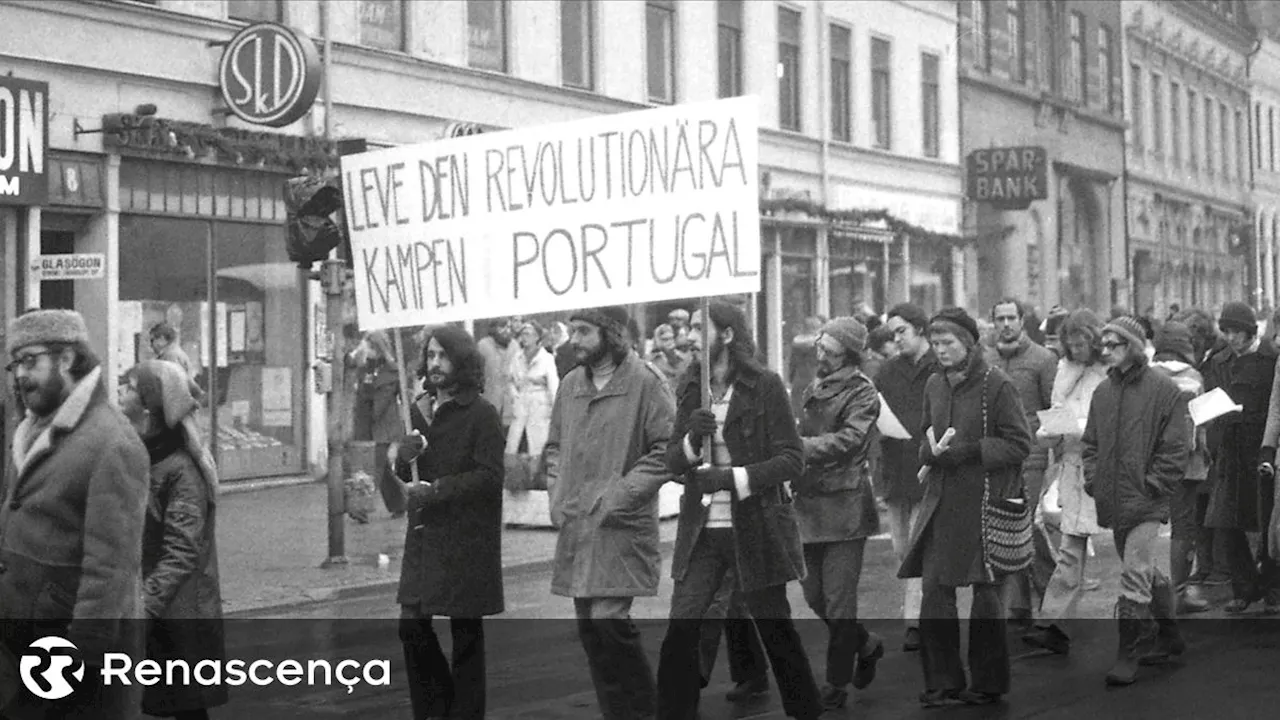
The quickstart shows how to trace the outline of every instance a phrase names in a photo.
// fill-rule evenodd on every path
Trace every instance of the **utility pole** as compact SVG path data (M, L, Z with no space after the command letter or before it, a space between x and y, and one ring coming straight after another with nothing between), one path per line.
M345 263L341 260L327 259L321 263L320 280L326 299L326 329L330 345L331 379L327 400L328 472L328 556L321 567L345 566L348 562L345 553L345 527L344 464L346 444L344 395L346 382L343 292L346 275Z

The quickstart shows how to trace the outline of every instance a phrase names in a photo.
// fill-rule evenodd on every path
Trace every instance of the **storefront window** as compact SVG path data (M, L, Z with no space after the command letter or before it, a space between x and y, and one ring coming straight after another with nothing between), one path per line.
M136 210L122 214L120 222L120 293L117 367L122 371L155 355L149 343L150 328L165 321L178 332L178 342L190 360L192 376L208 395L197 419L208 440L216 412L218 440L215 453L221 476L227 480L295 473L303 468L306 401L302 284L296 267L286 259L283 223L263 221L277 214L279 179L263 173L193 170L181 165L124 162L121 168L122 206ZM188 207L254 220L244 221L173 215ZM216 288L208 287L211 274L217 276Z
M789 346L798 337L805 336L805 320L815 314L815 299L817 284L815 268L816 244L816 230L812 228L791 227L779 229L781 239L782 333L783 342ZM784 352L783 377L789 377L791 368L790 353Z
M864 312L877 313L885 311L883 243L847 236L833 230L830 237L831 272L830 283L831 311L833 316L853 316Z

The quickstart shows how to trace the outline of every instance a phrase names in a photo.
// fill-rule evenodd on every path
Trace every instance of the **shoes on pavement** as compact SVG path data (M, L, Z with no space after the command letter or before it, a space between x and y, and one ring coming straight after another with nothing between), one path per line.
M1002 694L968 690L963 690L959 692L958 698L965 704L973 706L990 705L1000 702L1002 698Z
M910 627L905 631L903 644L902 648L904 652L914 652L921 650L921 639L919 629L915 627Z
M875 678L877 669L877 663L884 655L884 641L877 635L871 632L864 646L859 653L852 682L854 688L861 690L869 686Z
M735 703L746 703L762 699L768 696L770 689L767 678L758 678L752 680L741 682L727 692L725 696L728 701Z
M842 687L837 687L828 684L823 687L821 695L821 703L824 710L837 710L845 707L848 699L848 691Z
M1025 644L1060 655L1068 655L1070 651L1070 638L1054 624L1047 627L1037 627L1022 636L1022 640Z
M928 690L920 695L919 700L922 706L926 709L931 709L962 706L965 702L961 695L963 691L959 690Z
M1212 607L1212 603L1204 597L1199 586L1187 583L1177 592L1177 614L1182 615L1209 611Z

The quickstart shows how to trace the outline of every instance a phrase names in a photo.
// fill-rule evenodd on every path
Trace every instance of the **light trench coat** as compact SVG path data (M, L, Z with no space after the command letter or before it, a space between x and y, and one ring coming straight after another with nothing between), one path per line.
M1060 530L1065 535L1084 537L1103 532L1097 522L1095 501L1085 493L1084 486L1082 429L1079 434L1061 436L1037 435L1041 442L1054 447L1056 459L1047 469L1045 479L1046 494L1054 480L1058 482L1057 497L1061 509ZM1106 378L1106 366L1100 363L1085 365L1063 359L1059 361L1052 391L1052 409L1064 409L1077 418L1087 418L1094 391Z
M509 455L517 454L522 435L527 433L528 455L534 458L540 457L547 440L550 425L552 409L560 381L553 356L540 346L531 360L522 349L512 356L508 367L509 385L507 396L510 402L511 422L506 438L505 453Z

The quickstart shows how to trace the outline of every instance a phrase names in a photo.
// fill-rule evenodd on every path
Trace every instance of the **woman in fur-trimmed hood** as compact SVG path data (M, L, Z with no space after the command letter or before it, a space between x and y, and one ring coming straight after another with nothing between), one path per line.
M190 391L186 376L179 366L165 361L146 361L127 371L120 393L121 407L143 441L151 458L150 489L143 539L142 571L146 614L150 622L147 644L147 657L164 665L169 660L184 660L192 665L204 659L221 660L226 657L216 547L216 501L219 481L211 455L203 445L193 416L198 404ZM227 703L226 686L156 685L146 688L142 709L149 715L206 718L205 710Z

